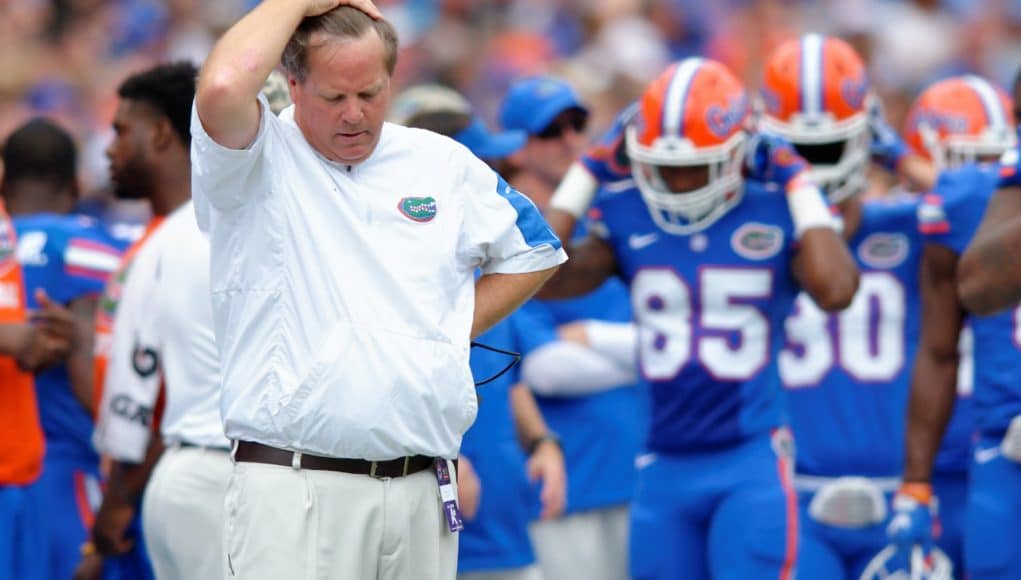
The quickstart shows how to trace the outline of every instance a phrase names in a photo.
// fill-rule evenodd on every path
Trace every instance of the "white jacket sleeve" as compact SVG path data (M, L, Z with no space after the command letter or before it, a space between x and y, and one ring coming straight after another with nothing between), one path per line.
M538 395L567 397L587 395L626 385L630 385L638 381L634 364L629 367L619 365L616 361L588 347L570 341L555 341L540 347L529 354L522 363L521 371L523 379Z
M153 412L159 394L161 381L160 360L160 348L154 323L154 311L150 302L157 280L158 262L158 246L162 231L156 233L141 249L135 259L123 288L115 319L107 371L93 439L97 451L119 461L137 463L143 461L152 435Z

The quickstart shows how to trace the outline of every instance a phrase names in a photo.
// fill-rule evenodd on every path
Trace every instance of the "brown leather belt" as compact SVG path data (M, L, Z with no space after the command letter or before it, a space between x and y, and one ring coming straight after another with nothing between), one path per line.
M334 458L311 455L302 453L297 467L305 469L335 471L353 474L366 475L377 478L393 478L402 477L428 469L435 463L433 458L421 455L410 456L384 461L371 461L360 459ZM294 467L294 452L253 442L239 441L234 456L236 461L258 463Z

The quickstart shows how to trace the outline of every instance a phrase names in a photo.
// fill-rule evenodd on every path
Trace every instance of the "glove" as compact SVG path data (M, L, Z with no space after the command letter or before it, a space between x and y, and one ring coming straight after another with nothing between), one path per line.
M871 137L870 146L870 156L874 162L892 173L895 172L900 162L908 153L908 146L894 128L886 121L879 98L872 98L868 108L868 125Z
M806 176L810 167L807 161L799 155L793 146L784 138L774 135L763 133L757 133L750 138L746 148L743 171L745 177L759 181L778 185L791 192L797 184Z
M904 483L893 499L893 516L887 528L887 534L891 543L898 548L898 552L909 554L914 546L920 546L926 556L932 551L934 537L938 535L937 501L932 496L931 485L926 483Z
M934 548L934 538L939 536L939 528L937 502L932 495L931 485L927 483L912 483L908 482L903 484L893 499L893 516L887 528L887 534L891 544L897 549L891 559L895 569L913 570L912 561L913 552L916 547L921 548L921 572L929 574L935 567Z

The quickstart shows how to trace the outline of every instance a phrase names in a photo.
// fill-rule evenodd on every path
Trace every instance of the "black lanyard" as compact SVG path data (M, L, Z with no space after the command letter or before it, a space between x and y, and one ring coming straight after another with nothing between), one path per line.
M501 349L472 341L470 347L477 347L497 353L512 357L512 361L496 374L482 381L476 382L474 386L479 387L489 383L495 380L507 372L517 364L519 363L522 357L520 353Z

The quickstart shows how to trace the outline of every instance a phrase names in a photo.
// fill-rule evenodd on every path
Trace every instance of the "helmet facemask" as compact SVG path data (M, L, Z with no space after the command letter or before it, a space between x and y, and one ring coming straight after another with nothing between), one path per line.
M661 137L656 139L650 147L643 146L638 140L634 126L627 128L626 141L634 179L655 223L666 232L675 235L688 235L704 230L741 201L743 180L741 171L746 135L744 131L738 131L722 144L712 147L696 147L690 140L680 137ZM707 167L708 180L705 185L684 191L674 191L663 176L661 169L667 167Z
M1017 135L1013 129L1005 126L999 128L987 127L981 135L976 136L963 134L947 136L941 139L937 131L929 125L923 125L918 128L921 139L938 170L957 168L965 164L995 162L1004 152L1017 146Z
M779 135L790 141L800 155L810 163L810 176L823 191L831 204L837 204L864 191L868 184L866 172L869 160L870 138L866 114L862 112L841 121L835 121L828 113L809 119L794 114L790 122L780 121L767 115L760 117L760 126L763 131Z

